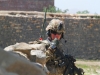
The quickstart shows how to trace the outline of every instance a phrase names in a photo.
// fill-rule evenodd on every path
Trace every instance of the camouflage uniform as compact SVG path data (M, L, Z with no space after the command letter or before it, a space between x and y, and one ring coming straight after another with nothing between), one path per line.
M50 72L50 75L61 75L61 72L60 68L58 72L58 69L54 67L57 65L58 65L58 61L64 56L63 53L61 46L60 47L60 42L62 38L64 38L63 34L64 36L65 27L63 21L62 21L58 19L52 19L49 24L46 28L46 33L47 31L46 35L47 33L47 41L48 41L50 46L49 47L47 50L46 56L50 58L47 59L47 66ZM55 63L55 65L51 64L53 65L49 65L49 63Z

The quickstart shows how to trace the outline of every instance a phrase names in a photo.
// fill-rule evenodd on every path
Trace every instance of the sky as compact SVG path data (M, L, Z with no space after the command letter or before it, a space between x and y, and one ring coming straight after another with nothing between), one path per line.
M58 9L64 10L68 9L69 11L66 13L73 13L71 14L78 12L76 11L81 11L88 10L90 14L96 14L94 13L100 14L100 0L55 0L54 5L55 3L55 7L60 8Z

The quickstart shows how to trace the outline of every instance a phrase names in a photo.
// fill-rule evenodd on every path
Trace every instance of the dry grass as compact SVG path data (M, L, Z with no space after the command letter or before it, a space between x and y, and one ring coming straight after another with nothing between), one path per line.
M76 66L77 66L83 69L85 73L84 75L100 75L100 59L99 61L95 60L77 60L76 62Z

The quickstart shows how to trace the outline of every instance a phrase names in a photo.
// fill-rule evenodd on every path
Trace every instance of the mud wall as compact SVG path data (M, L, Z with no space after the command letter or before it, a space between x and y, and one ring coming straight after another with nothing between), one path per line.
M100 19L66 19L64 20L66 28L65 38L67 39L67 43L63 45L64 47L65 52L72 55L77 58L88 59L100 59L100 42L99 44L100 40ZM3 47L3 48L12 44L15 44L17 42L27 42L32 41L38 39L41 33L41 28L43 23L43 19L42 18L38 18L22 17L12 17L4 16L0 16L0 46ZM48 24L51 19L47 19L46 24L47 26Z
M14 10L18 11L16 10L21 11L43 11L44 6L45 7L49 7L49 5L55 6L54 5L54 0L0 0L0 10L8 10L6 11L10 10Z

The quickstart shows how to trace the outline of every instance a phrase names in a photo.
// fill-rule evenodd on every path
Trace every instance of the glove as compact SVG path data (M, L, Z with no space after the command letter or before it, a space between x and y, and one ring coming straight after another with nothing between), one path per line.
M51 49L55 49L59 44L59 42L56 37L51 43L50 46Z

